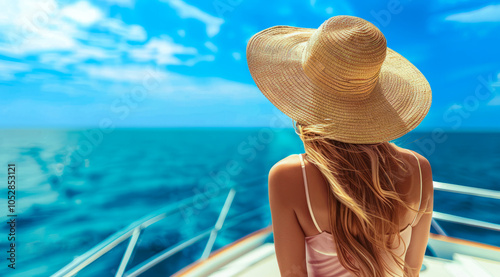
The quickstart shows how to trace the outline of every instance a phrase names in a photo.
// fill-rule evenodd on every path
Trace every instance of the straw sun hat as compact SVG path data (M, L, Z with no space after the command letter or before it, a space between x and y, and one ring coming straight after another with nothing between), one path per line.
M423 120L430 108L432 98L430 85L420 71L406 59L386 46L386 39L379 29L367 21L354 16L334 16L326 21L317 29L282 26L275 26L264 30L252 36L247 46L247 59L250 72L259 89L282 112L303 126L314 124L324 130L333 139L348 143L367 144L389 141L402 136L412 130Z

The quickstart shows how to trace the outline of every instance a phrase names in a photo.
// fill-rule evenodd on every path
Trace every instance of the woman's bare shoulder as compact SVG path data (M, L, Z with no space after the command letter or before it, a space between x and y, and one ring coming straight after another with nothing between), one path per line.
M278 167L282 168L291 167L298 165L300 165L300 159L298 154L293 154L291 155L290 155L277 162L273 167Z
M283 180L290 180L295 178L299 173L301 174L300 167L301 169L299 155L295 154L284 158L276 163L270 170L269 175L269 179L278 180L276 181Z
M271 169L269 173L269 178L268 182L270 201L285 201L279 199L286 199L287 203L293 204L297 199L298 195L299 184L302 184L302 173L300 164L300 160L298 155L291 155L276 163Z
M414 173L419 173L419 167L420 167L422 179L422 192L425 198L430 197L433 193L433 183L432 170L431 165L427 158L415 151L405 148L397 147L405 157L406 160L410 162L410 164L414 170L410 171ZM418 159L418 164L415 158L416 156ZM415 156L414 156L410 153L413 153Z
M418 158L418 162L419 162L422 168L428 166L430 169L430 164L429 162L424 156L417 152L412 150L400 147L396 145L395 144L396 149L403 155L407 157L408 160L413 160L412 165L415 164L413 165L417 166L417 163L414 156L410 154L412 153Z

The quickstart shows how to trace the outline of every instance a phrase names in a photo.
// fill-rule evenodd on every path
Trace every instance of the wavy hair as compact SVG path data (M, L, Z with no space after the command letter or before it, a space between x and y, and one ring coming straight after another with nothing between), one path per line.
M392 276L412 276L413 269L402 258L393 252L393 242L397 238L400 243L404 243L400 234L400 222L402 207L420 213L403 200L408 194L397 192L395 184L411 173L410 168L403 161L400 153L394 148L394 143L386 142L374 144L350 144L327 138L328 134L324 133L322 128L316 125L302 126L295 122L295 128L303 142L307 157L321 172L330 187L329 198L330 221L333 239L336 243L338 257L341 264L346 268L358 276L369 276L373 277ZM389 264L382 256L383 252L390 253L390 259L398 265L400 272L394 272Z

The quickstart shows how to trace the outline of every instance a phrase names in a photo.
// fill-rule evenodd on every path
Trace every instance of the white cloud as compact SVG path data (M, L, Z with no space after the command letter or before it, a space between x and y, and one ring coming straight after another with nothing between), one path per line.
M111 32L120 36L127 40L136 41L142 41L146 40L147 36L146 32L142 26L138 25L126 25L123 21L116 19L112 18L108 18L102 21L99 26L104 28Z
M118 59L120 54L119 51L109 51L101 48L88 46L81 46L76 52L68 53L44 53L39 56L39 61L44 64L50 65L55 69L65 73L67 65L79 64L89 59L95 59L93 60L103 61L109 59Z
M450 21L455 21L465 23L493 22L500 22L500 5L489 5L478 9L467 12L459 13L450 15L445 18L445 20Z
M163 36L159 38L153 38L149 40L147 44L140 48L130 50L130 57L138 61L149 61L153 60L158 64L182 64L182 61L174 56L178 54L196 55L198 51L194 48L190 47L185 47L182 45L174 43L170 37Z
M83 25L90 25L95 23L103 18L103 13L97 8L93 6L86 1L81 1L74 4L66 6L60 11L63 16Z
M67 73L71 65L77 65L85 62L90 59L100 62L108 62L113 59L113 64L120 63L121 56L128 56L138 62L153 62L157 64L182 64L190 66L202 61L211 61L215 58L210 55L199 55L196 48L184 46L176 43L170 38L166 36L151 39L144 45L130 45L127 41L141 42L147 40L147 33L141 25L129 25L119 19L106 17L98 8L85 1L81 1L74 4L60 7L57 2L50 0L45 1L45 7L39 2L28 0L21 0L13 4L4 3L0 0L0 4L4 4L12 13L2 14L0 18L0 36L0 54L20 58L30 55L38 55L38 60L44 67ZM31 19L41 17L45 16L44 20L33 25ZM89 31L89 25L100 30L97 32ZM13 37L12 41L2 41L2 37ZM188 55L181 60L175 55ZM21 32L26 26L30 26L27 31ZM7 72L4 76L10 76ZM213 50L215 46L211 45Z
M184 65L188 66L192 66L199 62L206 61L213 61L215 60L215 56L211 55L199 55L184 62Z
M57 1L49 0L42 1L30 0L22 0L16 1L0 0L0 5L7 8L0 17L0 53L8 56L19 57L34 54L42 54L46 52L65 52L63 59L67 64L76 56L75 61L80 62L82 57L88 55L89 48L100 47L113 48L117 51L123 51L127 46L126 41L143 41L147 39L147 34L141 25L129 25L118 19L105 17L100 9L85 1L81 1L71 5L59 6ZM93 33L87 28L91 25L96 26L104 32ZM65 64L63 60L57 65Z
M55 15L59 12L58 3L54 0L39 1L37 0L20 0L16 1L6 0L0 0L0 5L2 8L2 12L0 16L0 25L15 27L23 26L25 30L38 28L43 25Z
M0 46L0 51L8 54L12 54L16 56L22 56L28 54L38 53L46 51L55 51L74 50L78 43L76 41L71 34L72 33L67 33L61 30L53 29L43 29L37 34L3 46Z
M218 47L211 42L210 41L206 41L204 45L210 50L215 53L216 52L218 52Z
M198 20L202 22L206 25L206 31L208 36L212 37L218 34L221 26L224 22L222 18L215 17L193 6L187 4L181 0L161 0L161 1L169 4L173 8L177 11L178 15L182 18L193 18Z
M119 82L138 83L143 81L148 78L154 77L158 81L162 80L166 78L168 73L163 70L147 66L132 65L126 66L109 66L87 65L83 65L78 68L84 72L90 77L94 78L108 81Z
M241 60L241 54L238 52L233 52L232 55L234 59L238 61Z
M194 77L166 71L160 67L156 67L141 65L113 66L85 65L77 67L91 78L85 78L89 84L98 80L107 81L114 85L121 84L143 84L145 80L155 80L159 85L149 92L157 98L166 98L172 100L184 100L189 98L198 100L207 98L208 99L240 99L261 98L262 96L256 86L216 77ZM119 90L115 89L111 91L125 93L130 91L130 86L124 86ZM101 90L103 90L102 86L108 86L101 83Z
M12 56L19 56L47 50L65 50L75 47L76 42L73 38L77 29L65 23L61 20L60 10L58 3L52 0L42 1L31 0L17 1L0 0L0 6L5 8L0 17L0 39L0 54L6 54Z
M29 65L22 63L3 60L0 60L0 79L3 80L11 80L15 78L15 74L17 73L30 71L32 69Z

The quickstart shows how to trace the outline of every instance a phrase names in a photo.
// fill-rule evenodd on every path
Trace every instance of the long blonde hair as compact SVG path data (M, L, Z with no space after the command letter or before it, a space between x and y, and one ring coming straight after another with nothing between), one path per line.
M404 243L400 235L400 213L402 207L418 212L402 199L408 195L397 192L395 184L410 173L410 168L403 161L400 154L394 147L393 143L385 142L374 144L350 144L331 139L324 133L321 128L313 125L305 126L296 123L294 127L303 141L308 160L312 162L320 170L330 187L329 196L330 221L333 238L336 243L338 257L341 264L346 268L358 276L383 277L389 272L400 276L401 272L394 272L382 257L381 252L390 253L393 259L406 276L411 276L414 269L405 263L403 259L391 251L393 241L397 238L400 243Z

